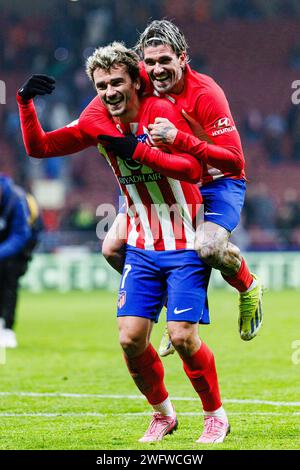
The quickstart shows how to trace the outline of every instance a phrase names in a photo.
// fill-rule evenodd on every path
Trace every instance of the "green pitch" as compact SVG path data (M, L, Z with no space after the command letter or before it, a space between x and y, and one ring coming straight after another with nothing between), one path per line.
M100 292L86 293L75 292L66 294L51 293L35 294L22 293L19 306L19 319L17 329L19 349L6 351L6 365L0 365L0 449L172 449L188 450L209 448L195 443L202 430L202 420L200 403L183 371L177 354L163 359L166 372L166 383L171 397L178 398L174 402L179 420L179 429L171 436L167 436L162 443L149 445L137 443L148 426L150 409L145 400L129 397L139 393L126 369L119 346L115 314L115 294ZM217 449L300 449L300 405L299 401L300 353L300 330L299 326L300 294L296 292L268 292L264 298L265 321L259 337L248 343L240 341L237 329L237 295L232 291L210 291L212 326L200 328L201 335L215 353L224 405L229 415L232 431L224 444L218 445ZM153 330L153 343L157 348L164 323L164 313L160 322Z

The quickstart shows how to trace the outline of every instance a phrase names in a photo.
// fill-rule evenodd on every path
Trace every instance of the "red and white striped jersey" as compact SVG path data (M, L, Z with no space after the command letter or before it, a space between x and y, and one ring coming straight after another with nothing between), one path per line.
M189 249L194 249L195 228L200 211L202 199L198 188L193 184L168 177L135 160L129 162L110 154L99 144L99 150L105 157L112 168L127 202L128 234L127 241L129 245L148 250L166 250ZM139 141L152 146L151 139L148 132L148 125L154 122L156 116L165 117L187 132L191 132L184 120L172 105L165 99L147 98L142 100L140 110L135 122L130 123L127 128L121 128L121 124L117 125L121 132L132 132L137 136Z

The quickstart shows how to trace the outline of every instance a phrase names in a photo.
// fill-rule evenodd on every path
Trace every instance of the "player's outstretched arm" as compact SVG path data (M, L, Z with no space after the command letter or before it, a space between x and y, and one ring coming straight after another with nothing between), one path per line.
M63 156L77 152L93 144L87 138L82 136L77 124L64 127L51 132L45 132L42 127L39 121L33 101L33 98L39 95L51 94L55 88L55 80L51 77L44 75L32 75L21 87L17 93L17 100L19 111L22 134L25 147L27 154L35 158L39 158L59 156Z

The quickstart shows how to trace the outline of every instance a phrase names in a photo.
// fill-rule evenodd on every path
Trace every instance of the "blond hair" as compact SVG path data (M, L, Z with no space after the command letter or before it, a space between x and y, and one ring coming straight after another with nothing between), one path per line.
M87 59L86 64L86 72L91 81L95 81L93 75L95 70L99 68L109 72L113 67L120 65L125 65L127 69L129 75L134 83L139 77L139 58L137 54L132 50L127 48L123 42L116 42L111 43L104 47L100 47L96 49L92 55Z

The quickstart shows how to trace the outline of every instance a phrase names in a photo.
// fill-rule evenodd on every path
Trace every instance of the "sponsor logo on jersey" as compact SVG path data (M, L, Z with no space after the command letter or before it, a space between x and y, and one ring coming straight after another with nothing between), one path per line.
M158 181L162 180L163 176L159 173L142 173L138 174L125 176L119 176L118 179L121 185L122 184L127 185L141 183L146 183Z
M130 170L136 171L137 170L141 169L143 165L140 163L134 160L130 159L126 160L124 160L124 165Z
M228 132L236 131L236 127L235 126L231 126L229 127L228 127L214 131L210 134L213 136L216 136L221 135L225 133L230 133Z
M211 135L214 136L222 135L222 134L234 131L236 128L233 124L232 126L230 119L226 117L218 119L215 123L214 126L217 130L212 131Z
M215 122L214 127L218 129L226 127L229 127L231 124L230 119L226 117L225 118L221 118Z

